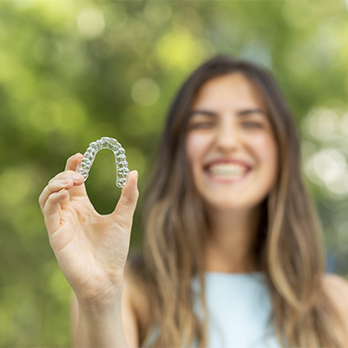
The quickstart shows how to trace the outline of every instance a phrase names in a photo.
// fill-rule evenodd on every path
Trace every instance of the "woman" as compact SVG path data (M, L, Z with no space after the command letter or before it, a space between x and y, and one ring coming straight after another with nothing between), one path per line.
M88 199L82 177L73 172L83 156L79 153L68 160L66 170L52 179L41 195L40 202L52 246L60 266L75 293L73 312L75 345L87 347L135 347L144 346L167 347L203 346L214 347L344 347L348 345L348 324L344 320L348 310L348 284L342 277L325 275L325 263L319 226L301 178L299 145L291 115L276 85L267 72L251 63L235 60L227 56L216 56L195 70L179 91L171 107L159 151L159 159L144 203L145 233L143 254L126 262L133 215L138 197L136 170L130 173L115 211L106 217L97 214Z

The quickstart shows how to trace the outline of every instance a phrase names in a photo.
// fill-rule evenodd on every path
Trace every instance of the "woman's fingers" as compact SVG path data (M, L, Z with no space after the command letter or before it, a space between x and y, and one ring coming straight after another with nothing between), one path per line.
M85 180L83 176L75 172L77 166L83 157L84 156L78 153L67 160L65 171L57 175L52 179L49 182L42 192L39 198L39 203L44 216L47 229L50 234L59 228L61 215L60 212L63 207L75 196L79 196L87 195L83 184Z
M84 185L82 185L84 182L84 178L82 175L75 173L75 178L79 178L75 183L74 187L72 187L70 191L69 189L70 198L72 198L75 196L87 196L86 190ZM71 171L75 172L77 167L81 161L83 157L82 153L78 153L72 156L67 160L65 170L67 171Z
M67 160L65 169L66 171L70 170L75 172L78 165L81 161L83 157L84 156L80 153L78 153L72 156Z
M68 203L69 199L68 189L62 188L60 191L52 193L48 198L45 204L42 209L45 221L46 226L49 233L52 233L58 229L60 224L60 216L59 212L61 204Z
M45 187L40 196L39 199L40 206L42 210L45 205L48 198L52 194L59 191L64 188L68 190L70 189L75 185L80 185L83 183L84 177L72 171L66 171L59 174L51 180L50 180L49 184Z
M126 228L130 228L131 226L134 213L139 195L139 192L137 187L138 173L135 169L129 173L127 177L127 181L125 186L122 190L122 193L114 212L112 214L115 218L121 225L125 225Z

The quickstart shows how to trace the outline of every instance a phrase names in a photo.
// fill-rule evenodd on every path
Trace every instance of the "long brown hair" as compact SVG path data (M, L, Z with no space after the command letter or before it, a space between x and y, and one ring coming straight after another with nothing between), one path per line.
M185 151L185 141L188 119L195 98L201 86L212 78L236 72L241 73L255 85L266 104L279 152L279 174L273 190L261 204L262 212L253 248L255 258L265 275L272 305L271 319L281 346L308 347L343 347L339 317L323 289L322 278L325 272L325 259L322 236L317 217L303 183L300 171L300 153L299 142L291 113L276 83L268 72L253 63L234 59L225 55L219 55L207 61L195 70L179 90L169 110L166 125L159 148L158 157L152 180L144 197L144 245L141 267L134 267L135 272L143 282L147 291L152 310L153 325L143 343L148 343L154 329L158 330L153 347L188 347L195 339L199 347L206 346L208 340L207 325L208 315L205 300L205 296L202 240L208 230L207 220L202 203L195 191ZM193 276L197 276L201 287L200 298L205 315L199 318L193 309L191 282Z

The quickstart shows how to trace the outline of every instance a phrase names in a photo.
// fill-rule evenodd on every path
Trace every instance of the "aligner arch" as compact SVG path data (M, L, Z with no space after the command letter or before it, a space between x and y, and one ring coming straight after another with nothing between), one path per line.
M86 181L89 175L89 172L94 161L97 153L102 149L108 149L112 151L115 156L116 168L116 187L123 188L126 182L126 178L129 172L128 166L128 162L126 160L125 151L121 145L116 139L107 137L103 137L95 142L90 143L88 147L83 156L84 156L81 162L77 167L76 172L84 176L84 181Z

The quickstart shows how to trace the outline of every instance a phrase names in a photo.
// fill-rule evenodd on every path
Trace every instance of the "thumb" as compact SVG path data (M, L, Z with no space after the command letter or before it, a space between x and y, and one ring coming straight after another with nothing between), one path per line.
M121 195L114 212L112 214L117 220L120 216L121 221L126 221L131 225L134 213L138 199L139 193L137 186L138 176L138 172L135 170L128 173L127 178L126 185L123 187Z

